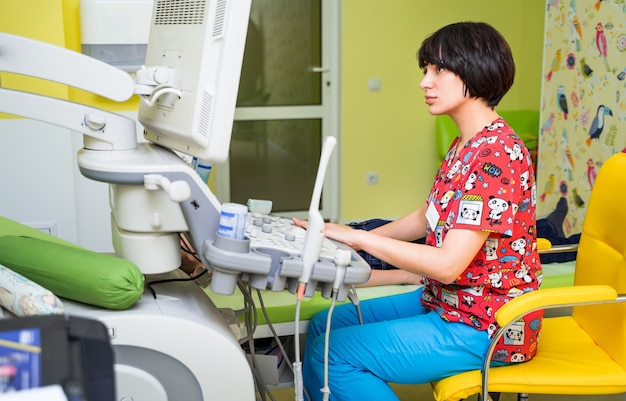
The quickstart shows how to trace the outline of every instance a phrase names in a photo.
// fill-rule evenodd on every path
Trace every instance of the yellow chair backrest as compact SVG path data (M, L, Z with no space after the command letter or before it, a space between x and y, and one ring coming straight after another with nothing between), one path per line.
M619 152L610 157L601 168L591 194L584 221L576 260L575 285L604 284L613 285L618 294L626 294L626 205L622 194L626 189L626 153ZM611 357L626 369L626 303L619 304L575 307L572 314L579 323L601 347L609 352Z

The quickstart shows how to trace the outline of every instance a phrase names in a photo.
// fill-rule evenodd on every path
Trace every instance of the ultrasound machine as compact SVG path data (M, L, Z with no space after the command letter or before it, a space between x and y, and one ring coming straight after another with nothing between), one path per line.
M212 274L211 289L218 293L232 295L239 280L247 281L251 288L293 292L299 300L319 292L327 299L334 290L339 301L346 299L350 286L367 281L371 269L358 254L345 245L324 238L321 232L324 223L317 209L326 166L335 145L335 138L326 138L311 202L308 231L294 226L289 219L252 209L247 213L244 239L230 238L218 234L223 206L182 154L217 164L227 160L251 0L155 0L145 65L133 77L119 69L74 51L0 32L0 71L38 77L76 87L121 102L137 94L141 99L138 115L147 143L137 143L135 120L96 108L27 92L0 88L0 111L65 127L84 135L84 146L78 153L79 170L88 178L109 184L113 244L117 256L133 261L149 281L181 277L180 232L185 235ZM155 296L148 291L130 310L113 311L71 302L66 305L67 313L95 317L107 325L115 353L117 400L255 400L255 384L247 359L224 317L197 283L171 282L154 288Z

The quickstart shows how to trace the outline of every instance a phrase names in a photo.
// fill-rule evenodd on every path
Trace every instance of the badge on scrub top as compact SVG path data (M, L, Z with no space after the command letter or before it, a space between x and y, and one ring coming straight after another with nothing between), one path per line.
M431 201L427 209L426 214L426 218L430 227L432 231L436 230L439 219L439 214L433 202Z

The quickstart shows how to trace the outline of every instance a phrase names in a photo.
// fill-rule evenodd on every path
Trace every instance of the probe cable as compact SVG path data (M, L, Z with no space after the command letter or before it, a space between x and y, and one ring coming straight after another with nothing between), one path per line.
M351 252L343 249L338 249L335 254L334 261L336 268L331 297L331 303L328 312L326 326L324 346L324 385L320 391L323 393L323 401L328 401L330 396L330 389L328 383L329 379L328 366L328 360L330 337L332 315L336 304L339 292L345 281L346 271L351 259Z
M294 341L295 343L294 347L295 349L295 360L293 364L294 372L294 376L295 398L296 401L303 401L303 386L302 367L302 363L300 357L300 343L299 336L300 338L299 327L300 318L301 298L296 296L295 321Z
M328 401L330 394L330 389L328 383L328 358L329 350L330 332L332 315L337 299L338 291L333 289L333 292L330 306L328 311L326 327L325 335L324 354L324 386L320 390L323 394L323 401Z

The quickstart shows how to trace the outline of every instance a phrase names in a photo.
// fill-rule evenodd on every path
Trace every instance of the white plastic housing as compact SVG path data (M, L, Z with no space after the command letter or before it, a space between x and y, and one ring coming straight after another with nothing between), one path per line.
M181 92L180 97L173 93L164 94L152 107L145 101L140 105L139 120L145 128L144 138L152 142L199 158L209 162L221 163L227 159L229 149L249 16L250 0L199 0L183 2L174 2L166 0L155 0L145 66L160 66L175 69L174 83L167 83ZM186 15L179 12L178 7L186 7Z

